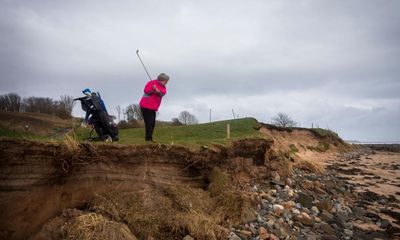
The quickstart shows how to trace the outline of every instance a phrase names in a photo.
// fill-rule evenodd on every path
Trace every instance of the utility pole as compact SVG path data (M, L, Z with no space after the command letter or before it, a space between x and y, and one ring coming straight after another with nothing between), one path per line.
M235 119L235 114L234 109L232 109L233 119Z

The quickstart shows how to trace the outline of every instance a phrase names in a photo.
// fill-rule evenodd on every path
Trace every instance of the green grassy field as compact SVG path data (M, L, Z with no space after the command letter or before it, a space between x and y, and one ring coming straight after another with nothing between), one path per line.
M242 119L238 119L193 125L175 126L156 126L154 133L153 138L157 143L174 144L200 144L219 143L224 144L228 142L227 135L227 123L230 123L231 135L231 139L235 139L260 136L260 134L254 127L258 126L258 122L252 118L244 118ZM141 144L145 143L144 138L145 133L144 128L132 128L128 129L120 129L120 139L118 143L125 144ZM82 141L85 137L89 136L90 130L81 128L76 131L77 138Z
M1 125L0 126L0 136L18 139L32 140L37 141L47 141L51 139L49 137L33 134L28 132L24 132L14 131L7 128Z

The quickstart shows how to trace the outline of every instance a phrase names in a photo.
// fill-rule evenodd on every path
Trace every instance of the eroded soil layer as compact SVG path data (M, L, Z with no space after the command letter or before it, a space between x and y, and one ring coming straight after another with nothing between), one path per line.
M230 147L215 145L194 150L186 147L161 145L156 144L135 146L121 145L100 145L82 144L77 148L72 148L60 143L43 143L5 139L1 139L0 150L0 236L10 239L23 239L35 235L45 223L59 214L63 209L72 208L80 208L88 201L99 194L117 190L138 192L140 195L141 191L171 186L182 186L201 189L206 189L209 183L208 175L210 171L216 167L232 172L240 173L238 179L255 177L269 178L271 166L269 152L272 142L264 139L247 139L233 142Z

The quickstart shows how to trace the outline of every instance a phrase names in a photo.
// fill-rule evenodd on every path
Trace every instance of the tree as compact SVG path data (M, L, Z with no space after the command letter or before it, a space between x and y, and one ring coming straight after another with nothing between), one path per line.
M183 125L179 120L178 118L172 118L172 125L174 126L178 126Z
M72 111L75 104L75 103L72 96L64 95L63 94L60 98L60 100L55 102L54 103L56 110L55 114L60 117L63 118L71 118L72 116Z
M193 115L187 111L182 111L179 115L178 119L182 124L189 125L197 124L198 123L198 119Z
M28 97L30 98L26 98L23 100L24 110L27 112L35 112L46 113L50 114L55 112L55 104L53 100L54 99L49 98L37 97Z
M1 95L0 98L0 110L7 111L15 111L17 112L21 110L21 98L18 94L14 93L8 93L10 94Z
M298 124L287 114L283 113L278 113L277 116L273 117L272 119L272 123L275 125L283 127L294 127Z
M120 117L121 115L121 110L122 112L121 107L119 104L116 108L116 109L118 116L118 122L122 121L121 120Z
M125 113L128 121L135 120L143 120L143 118L141 110L139 104L131 104L125 109Z

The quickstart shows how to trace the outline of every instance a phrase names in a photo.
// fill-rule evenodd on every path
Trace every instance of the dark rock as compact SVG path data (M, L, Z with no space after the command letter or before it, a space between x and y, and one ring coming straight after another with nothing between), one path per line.
M314 205L312 204L313 198L304 193L300 192L299 191L297 201L303 206L307 208L310 208Z
M339 238L333 235L324 235L322 238L322 240L338 240Z
M389 224L387 228L386 229L386 233L391 235L394 234L399 234L400 232L400 228L392 225L393 224Z
M333 215L328 212L324 210L323 210L319 217L324 221L328 223L329 223L333 222L334 218Z
M320 225L320 227L326 234L331 235L336 235L336 230L328 224L324 222L323 221Z
M356 207L352 209L354 216L358 217L362 217L366 215L366 213L367 213L365 209L360 207Z
M322 211L323 210L325 210L329 212L331 210L333 203L332 205L332 200L327 198L327 199L322 200L318 202L315 204L318 208L318 209Z
M366 218L367 217L373 220L374 221L380 220L381 219L379 215L373 212L367 212L366 214Z

